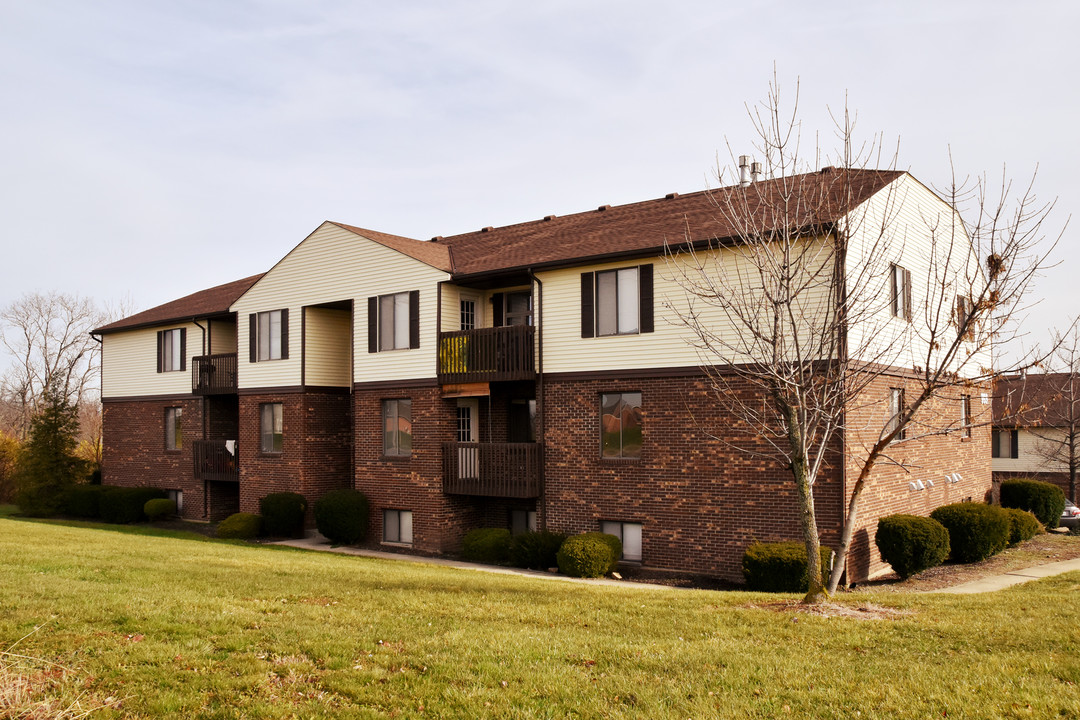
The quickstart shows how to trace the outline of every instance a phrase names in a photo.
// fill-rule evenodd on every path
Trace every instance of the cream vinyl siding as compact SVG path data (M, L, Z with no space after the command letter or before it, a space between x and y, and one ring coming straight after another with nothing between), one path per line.
M1038 446L1047 442L1042 438L1051 439L1062 432L1052 428L1043 428L1038 431L1038 435L1029 430L1018 429L1018 458L992 458L992 470L1002 472L1056 472L1067 471L1067 465L1049 462L1038 454Z
M222 354L237 353L237 321L215 320L210 322L210 339L211 347L208 354Z
M201 352L202 337L200 328L189 322L146 329L141 329L105 334L102 339L102 396L106 398L181 394L190 395L192 391L192 358ZM186 327L186 351L185 370L157 373L157 331Z
M300 385L301 379L301 309L306 306L353 299L356 321L353 325L353 381L362 382L435 377L436 287L439 281L448 279L448 274L330 223L324 223L288 254L232 306L238 317L239 388L250 388ZM420 290L420 348L369 354L367 340L367 297L413 290ZM289 359L249 363L249 314L288 308L289 312Z
M570 372L671 367L696 367L723 362L717 355L698 351L694 334L680 322L680 315L687 315L690 305L686 292L677 280L685 273L692 276L690 257L667 258L659 256L654 258L602 264L538 273L543 289L542 325L543 329L544 372ZM581 338L581 273L653 264L654 332L586 338ZM699 321L730 343L729 356L745 362L751 348L739 348L740 330L732 325L721 310L707 306L699 301L694 304ZM748 265L729 249L700 252L697 259L713 271L730 273L748 269ZM805 321L812 322L820 316L826 293L807 294L801 312Z
M351 387L351 358L352 342L351 335L352 319L349 311L321 308L306 308L305 385L317 386Z
M908 368L924 368L939 361L929 351L931 337L942 347L955 339L956 295L977 296L986 280L960 217L937 196L908 174L902 175L847 216L845 222L851 236L847 269L848 295L852 300L852 321L848 337L851 356L870 362ZM911 273L911 321L892 316L890 266L896 263ZM978 349L974 343L964 343L963 351L951 368L964 376L975 376L990 365L989 354Z

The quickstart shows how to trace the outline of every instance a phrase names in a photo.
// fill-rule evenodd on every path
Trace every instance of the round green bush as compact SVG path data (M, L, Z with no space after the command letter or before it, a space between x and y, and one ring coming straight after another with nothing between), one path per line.
M1006 507L1005 512L1009 515L1010 525L1009 545L1013 546L1030 539L1042 532L1042 526L1033 514L1029 511Z
M567 537L563 534L545 531L527 532L512 537L510 545L510 562L514 567L543 570L557 566L557 552Z
M748 589L769 592L806 592L809 587L807 554L804 543L797 541L769 543L755 543L749 546L744 553L742 561L743 573ZM821 571L823 583L827 578L831 562L832 550L821 545Z
M1010 533L1010 523L1008 513L1000 507L974 502L962 502L937 508L931 513L931 517L941 523L948 531L951 551L950 557L958 562L965 563L975 562L991 556L1001 551L1008 545Z
M99 497L99 510L101 520L107 523L120 524L127 524L139 522L145 519L144 508L147 501L165 497L165 492L159 488L136 487L102 486L103 489Z
M261 534L262 522L262 517L258 515L249 513L235 513L219 523L216 532L218 538L235 539L245 539L249 540L257 537Z
M263 519L262 529L264 534L273 537L302 537L304 530L304 523L307 506L307 500L303 495L291 492L270 493L260 499L260 514Z
M64 502L64 513L72 517L87 519L95 519L100 517L100 499L104 490L104 486L91 484L91 485L74 485L66 491Z
M924 570L941 564L950 552L949 535L945 527L939 522L931 518L911 515L898 514L880 518L876 532L875 542L883 559L888 562L901 578L907 578Z
M602 577L617 563L618 558L614 555L612 547L608 542L599 537L602 533L587 533L570 537L563 542L556 556L557 562L560 572L571 577Z
M586 536L593 537L603 542L609 546L612 552L613 559L606 572L614 572L622 555L622 542L617 536L600 532L590 532L585 534Z
M1012 508L1030 511L1045 527L1051 529L1058 526L1061 514L1064 510L1066 498L1062 490L1054 484L1028 479L1019 478L1003 481L1000 490L1001 507Z
M154 521L171 517L176 515L176 503L172 500L165 498L155 498L147 501L144 505L143 512L149 520Z
M354 489L340 489L329 492L314 504L313 513L318 531L334 544L345 545L357 544L366 539L369 522L369 502L364 494Z
M463 557L469 561L491 564L506 564L509 559L509 551L511 538L510 531L504 528L480 528L469 531L464 537L462 548Z

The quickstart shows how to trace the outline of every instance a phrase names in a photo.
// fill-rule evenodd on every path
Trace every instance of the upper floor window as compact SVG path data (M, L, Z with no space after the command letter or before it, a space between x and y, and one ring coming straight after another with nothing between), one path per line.
M177 451L182 449L183 440L182 421L182 408L178 407L170 407L165 409L165 449L171 451Z
M971 395L963 395L961 398L961 438L971 438L972 434L972 426Z
M520 290L516 291L495 293L490 298L492 309L492 320L495 327L519 325L533 325L533 303L531 290Z
M1018 429L994 428L992 431L992 458L1007 458L1016 459L1019 457L1018 436Z
M411 455L412 437L411 399L389 399L382 402L383 427L383 456L407 457Z
M642 443L642 394L638 392L608 393L601 395L601 455L605 458L640 458Z
M956 298L956 315L955 320L958 332L962 334L962 339L968 341L974 340L975 334L975 323L972 316L974 308L971 299L959 294Z
M889 395L889 418L886 428L886 433L891 433L898 428L905 403L904 400L904 388L890 388ZM894 441L905 439L906 432L904 428L900 428L900 430L895 437Z
M891 312L893 316L911 321L912 304L911 285L911 272L898 264L890 264L890 296Z
M272 310L249 315L250 349L250 361L254 362L284 359L288 359L288 309Z
M260 449L262 453L281 453L283 449L283 403L266 403L260 405Z
M165 330L157 332L157 373L186 370L186 329L181 327L176 329Z
M369 352L376 352L419 347L419 291L411 291L368 298L368 318Z
M586 273L581 274L582 337L607 336L653 332L653 268L651 264L633 267Z

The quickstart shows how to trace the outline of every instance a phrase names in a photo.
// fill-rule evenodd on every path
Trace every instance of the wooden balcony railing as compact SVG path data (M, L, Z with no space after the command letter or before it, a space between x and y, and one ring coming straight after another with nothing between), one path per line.
M230 453L224 440L192 440L194 461L194 475L197 480L239 482L238 448L236 442L232 442L232 452Z
M529 380L535 378L534 344L535 328L527 325L510 326L440 333L438 365L438 377L441 384L500 381Z
M197 356L193 358L192 369L192 393L200 395L228 394L237 392L237 353Z
M541 444L535 443L469 443L449 442L443 444L443 474L444 492L451 494L512 498L536 498L541 494L540 481L540 467L542 460Z

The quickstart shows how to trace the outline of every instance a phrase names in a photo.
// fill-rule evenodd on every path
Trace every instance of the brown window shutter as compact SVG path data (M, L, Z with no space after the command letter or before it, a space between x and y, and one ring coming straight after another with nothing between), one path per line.
M180 363L180 370L186 370L186 356L187 352L186 345L186 328L180 328L180 352L181 356Z
M409 345L410 349L415 349L420 347L420 331L419 290L414 290L409 292Z
M909 269L904 269L904 298L903 296L905 318L910 322L912 318L912 294L911 273Z
M164 331L157 331L157 373L162 373L164 370Z
M374 353L378 351L378 297L368 297L368 353Z
M281 359L288 359L289 355L288 311L287 308L281 310L281 329L280 334L281 350L280 355Z
M594 272L581 273L581 337L586 338L594 337L595 333L594 328L595 315Z
M249 362L254 363L257 361L257 314L253 313L249 315Z
M1018 430L1015 429L1011 431L1011 458L1016 459L1019 457L1018 448Z
M493 321L492 323L494 327L500 327L504 325L504 306L505 298L504 293L496 293L492 295L491 300L493 315Z
M898 296L898 290L896 280L896 271L897 267L895 264L891 264L889 273L890 279L890 302L891 312L893 316L899 315L899 310L900 306Z
M654 331L654 309L653 286L653 264L639 266L639 300L640 304L639 323L639 333L650 333Z

